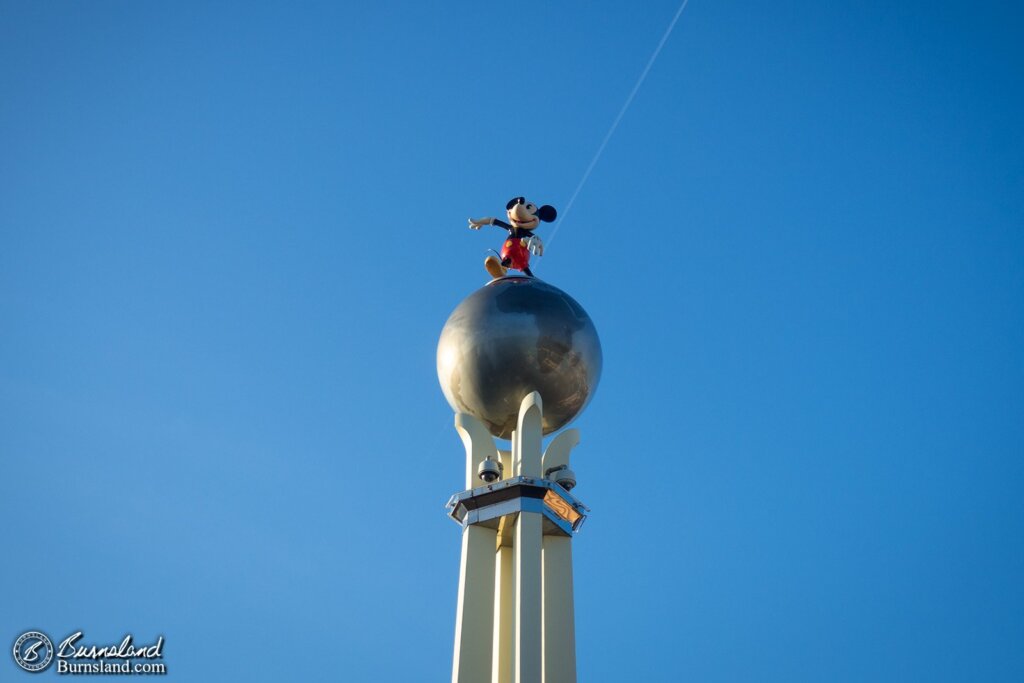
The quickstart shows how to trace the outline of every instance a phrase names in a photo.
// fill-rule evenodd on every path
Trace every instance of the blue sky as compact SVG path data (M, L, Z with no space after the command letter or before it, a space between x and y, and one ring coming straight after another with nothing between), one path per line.
M463 455L433 369L437 335L454 305L487 280L481 261L501 233L465 229L467 216L494 215L516 194L563 208L679 5L663 3L301 3L0 2L0 504L8 548L0 565L0 642L36 627L60 638L80 628L93 643L165 635L169 673L178 680L447 681L450 671L460 535L442 505L460 487ZM603 383L579 426L576 494L594 510L575 546L578 657L581 681L1016 681L1024 678L1024 511L1024 157L1021 10L1010 3L900 2L691 2L535 272L575 296L596 322L605 350ZM25 677L8 658L2 677Z

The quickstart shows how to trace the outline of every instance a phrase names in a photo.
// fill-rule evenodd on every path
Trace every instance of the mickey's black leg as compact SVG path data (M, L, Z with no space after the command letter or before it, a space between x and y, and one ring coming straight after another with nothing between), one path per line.
M523 273L532 278L534 276L532 272L529 268L528 266L524 266L523 271Z
M510 267L511 263L511 259L510 257L502 260L501 263L502 266L507 268Z

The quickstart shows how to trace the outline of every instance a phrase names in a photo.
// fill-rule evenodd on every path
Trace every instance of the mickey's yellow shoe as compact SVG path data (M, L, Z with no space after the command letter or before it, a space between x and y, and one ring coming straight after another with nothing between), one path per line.
M492 255L485 258L484 266L487 271L494 279L501 278L506 274L507 270L506 268L502 266L498 258Z

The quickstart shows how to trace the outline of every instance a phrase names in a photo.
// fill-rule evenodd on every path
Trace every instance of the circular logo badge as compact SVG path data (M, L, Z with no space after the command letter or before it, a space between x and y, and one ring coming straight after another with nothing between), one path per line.
M54 652L51 640L43 633L35 631L30 631L21 635L14 644L13 655L16 662L23 670L30 672L40 672L46 669L52 661Z

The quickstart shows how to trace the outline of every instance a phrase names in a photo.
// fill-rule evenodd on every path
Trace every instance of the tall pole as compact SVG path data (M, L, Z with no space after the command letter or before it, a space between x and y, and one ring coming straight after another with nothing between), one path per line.
M541 681L543 644L542 617L542 516L534 512L520 512L515 524L514 555L514 567L516 584L515 605L516 613L514 683L528 683ZM512 439L513 447L514 475L542 479L541 422L542 401L539 393L533 392L522 400L517 426Z
M466 491L453 496L448 506L451 516L463 526L463 536L452 682L460 683L576 683L571 538L583 520L586 508L563 487L557 474L568 469L570 451L580 441L577 429L567 429L551 441L546 452L542 452L543 405L540 394L534 391L522 400L510 451L499 451L486 427L470 415L458 413L454 422L466 449ZM485 460L503 463L500 477L484 484L476 476Z
M496 531L480 525L467 525L463 529L458 602L455 635L455 651L452 679L453 683L476 683L489 680L491 672L493 613L493 590L494 586ZM477 469L482 461L493 454L494 443L486 429L477 419L459 413L455 418L455 427L461 437L466 450L466 487L471 489L476 481Z
M544 647L543 660L544 680L548 683L572 683L576 681L575 633L572 552L571 537L548 535L543 538L543 637ZM564 431L552 440L544 454L542 468L545 472L568 467L570 452L579 442L579 432L575 428Z

